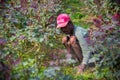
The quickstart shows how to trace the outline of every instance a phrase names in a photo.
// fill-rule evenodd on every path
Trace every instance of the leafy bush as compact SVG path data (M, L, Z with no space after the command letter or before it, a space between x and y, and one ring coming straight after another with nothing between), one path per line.
M120 68L119 64L120 62L119 58L120 58L119 54L120 40L119 38L120 26L119 0L85 0L87 5L86 7L82 2L82 0L68 0L64 1L58 0L17 0L16 1L12 0L1 0L0 7L0 47L0 79L25 80L29 79L30 80L40 80L38 79L45 80L92 80L98 78L98 80L101 79L119 79ZM94 14L91 15L101 15L98 19L94 19L94 25L97 26L92 29L90 29L90 37L88 38L91 45L96 48L96 50L99 54L96 55L97 58L102 57L102 60L97 64L95 74L94 76L92 73L86 73L81 75L77 75L75 70L72 68L77 64L72 61L70 61L66 59L64 59L66 55L63 53L67 53L65 51L57 50L57 48L65 48L60 44L60 39L62 35L56 35L59 34L59 30L56 30L55 25L56 27L56 17L59 13L64 12L70 14L72 19L75 24L84 26L85 28L89 26L90 25L86 23L88 20L87 21L81 20L87 17L92 14L87 15L85 10L90 11L91 9ZM61 70L54 68L53 66L59 66ZM52 66L52 68L47 67ZM113 16L110 15L115 15Z
M119 54L120 50L119 48L120 46L120 37L119 39L120 33L119 34L120 30L120 14L118 13L117 13L111 17L111 23L107 24L102 24L103 22L102 23L103 18L102 21L100 18L96 19L93 20L96 27L97 28L91 29L90 30L90 38L88 39L91 39L91 44L95 49L96 47L96 51L100 54L97 54L96 57L100 58L101 56L101 61L99 62L98 63L96 67L96 71L97 69L96 73L95 71L96 77L101 78L105 77L107 80L110 79L110 80L119 79L120 77L120 75L118 75L120 72L119 73L120 67L118 64L120 63L119 56L120 58L120 52Z
M90 7L86 10L90 13L89 14L93 13L92 14L105 16L106 17L107 16L108 18L108 15L114 14L120 11L120 0L88 0L90 1L86 0L84 1L86 5L86 6Z
M0 15L1 13L0 20L0 51L1 59L0 57L1 62L1 66L3 61L5 65L6 64L7 64L11 74L9 75L11 79L20 79L25 80L29 78L30 77L36 77L38 73L40 73L41 68L42 70L41 66L45 65L46 62L44 61L47 61L51 58L46 55L50 54L52 48L56 48L56 45L59 44L57 40L54 39L59 38L59 35L57 38L56 34L57 32L55 28L55 20L57 13L60 9L61 8L59 4L61 2L58 0L51 0L53 1L45 0L47 1L41 0L40 2L37 0L28 1L28 0L13 1L13 0L4 1L2 0L0 4Z

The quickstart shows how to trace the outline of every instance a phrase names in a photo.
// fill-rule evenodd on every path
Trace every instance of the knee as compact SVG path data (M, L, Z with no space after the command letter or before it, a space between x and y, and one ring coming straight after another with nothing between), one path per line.
M68 41L67 37L63 37L62 40L62 44L68 43L66 42Z
M73 45L77 44L76 43L77 38L75 36L71 36L70 40L70 44Z

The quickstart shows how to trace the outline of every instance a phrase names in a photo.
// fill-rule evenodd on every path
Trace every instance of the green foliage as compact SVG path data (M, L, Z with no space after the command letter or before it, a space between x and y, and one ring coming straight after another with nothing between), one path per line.
M88 8L89 14L93 13L91 14L99 16L99 18L95 20L93 20L94 23L96 27L92 28L91 31L91 36L92 34L91 38L93 41L92 47L93 45L95 49L96 47L96 51L100 54L96 54L98 58L102 58L100 62L97 63L96 67L95 76L97 79L101 79L104 78L106 80L119 80L120 76L115 74L119 74L119 70L120 68L117 67L120 67L118 64L120 63L120 60L118 60L120 50L119 47L120 43L119 45L119 40L120 40L118 36L120 36L119 32L120 28L119 29L120 25L120 19L119 21L120 15L119 16L120 12L119 14L120 3L119 5L120 1L118 0L89 0L91 1L85 0L85 3L90 7Z
M89 24L88 24L84 21L81 19L83 18L87 15L86 14L82 9L86 8L84 7L85 5L82 0L65 0L67 1L63 1L63 7L62 5L63 9L66 9L62 11L65 13L68 13L71 17L72 20L75 25L80 26L86 28L88 28Z
M51 3L49 0L44 2L41 1L40 3L31 1L23 0L18 1L14 1L13 3L13 0L5 2L3 0L3 5L1 5L2 9L0 9L0 15L1 13L0 20L0 38L2 42L0 44L0 53L1 57L0 59L6 64L8 64L11 70L11 76L10 75L7 77L10 77L14 80L15 79L19 79L26 80L30 78L34 78L38 76L39 73L41 73L41 66L42 66L47 62L44 62L48 60L51 58L46 55L50 54L51 50L51 48L58 48L53 44L58 45L57 40L55 41L56 37L57 38L55 26L55 21L56 13L60 10L60 6L57 4L60 3L56 1ZM2 39L4 39L8 42L5 43L4 44Z
M120 8L119 1L117 0L85 0L85 4L83 0L68 0L64 1L58 0L15 0L17 1L11 0L1 0L0 7L0 57L0 79L4 79L9 80L9 79L16 80L92 80L96 79L101 80L119 79L120 73L119 68L120 68L119 64L120 62L119 57L120 59L119 52L120 52L119 45L119 36L120 36L119 32L119 28L120 27L115 24L116 20L111 23L112 16L111 15L117 12L119 12ZM104 55L103 59L96 65L95 76L94 74L90 72L81 74L76 74L76 70L73 68L76 64L77 63L70 64L73 62L68 63L66 59L64 59L66 52L64 51L59 51L56 49L61 49L65 48L61 45L61 36L64 36L59 34L59 30L56 30L56 16L60 13L66 13L70 14L72 20L75 24L76 25L80 25L85 28L88 28L91 24L84 20L83 19L90 16L93 12L94 15L102 15L105 20L104 24L105 29L102 29L106 35L102 41L101 40L101 36L102 32L98 30L99 34L99 36L96 32L95 35L91 37L96 38L96 42L95 46L99 44L101 45L96 47L98 53L97 57ZM107 24L107 20L110 25L115 25L114 30L108 30L110 26ZM52 67L48 67L53 60L55 65L51 65ZM62 59L65 61L61 63L60 63L60 59ZM90 14L88 16L87 14L90 10ZM53 67L54 66L59 66L59 68ZM108 28L106 31L106 27ZM94 2L97 1L99 2Z
M102 58L101 61L98 62L96 66L97 70L96 68L96 73L94 74L98 74L96 76L100 78L106 77L104 78L111 80L111 79L116 80L114 79L119 79L120 76L118 75L116 75L116 73L119 74L119 72L120 66L118 65L120 61L118 58L120 57L120 53L119 53L120 51L119 46L120 46L119 42L120 38L117 36L120 36L120 34L118 33L120 29L120 23L119 25L120 20L119 19L120 15L118 16L115 15L117 14L113 15L113 16L111 20L112 23L109 23L109 26L108 24L104 24L99 26L95 26L98 28L96 29L91 31L91 39L92 39L94 43L91 45L95 47L93 48L96 48L96 51L100 54L98 55L97 53L97 57L100 58L100 57ZM95 21L94 22L95 24Z
M57 67L50 67L44 70L44 74L39 78L43 80L45 79L46 80L57 80L55 79L60 80L93 80L94 79L94 75L92 74L84 73L86 74L76 74L75 71L76 73L75 69L74 69L70 67L61 67L63 68Z
M90 1L86 0L83 2L87 5L86 6L90 7L87 9L87 11L90 15L91 13L95 15L101 15L106 18L107 16L109 19L109 16L114 14L120 11L120 1L118 0L88 0Z

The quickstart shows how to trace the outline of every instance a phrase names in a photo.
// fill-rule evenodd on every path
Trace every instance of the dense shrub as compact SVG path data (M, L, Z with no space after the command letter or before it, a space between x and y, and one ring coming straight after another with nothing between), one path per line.
M96 68L95 74L98 79L102 78L106 78L106 80L119 80L120 76L118 75L120 72L119 73L120 68L117 67L120 67L118 64L120 63L120 59L119 61L118 59L120 55L119 53L120 51L119 46L120 48L120 38L117 36L120 36L119 32L120 30L120 0L89 0L85 0L85 2L88 6L88 12L90 15L94 15L98 17L95 20L93 17L93 20L94 26L91 26L90 29L90 36L87 41L89 41L89 44L95 48L98 54L95 56L103 60L97 63Z
M11 75L11 77L9 78L16 79L21 79L25 80L29 78L35 77L40 73L42 69L41 66L45 65L43 64L48 64L44 61L47 61L51 58L46 55L50 54L52 48L58 48L55 46L59 44L59 39L55 40L56 38L59 38L59 36L57 37L56 35L55 22L56 16L60 9L61 8L59 4L61 2L58 0L50 0L52 1L46 0L47 1L41 0L34 0L30 1L26 0L15 0L17 1L11 0L1 0L0 7L0 51L0 56L1 54L0 61L1 61L0 65L2 65L2 63L9 66L7 67L10 69L9 76Z
M0 79L25 80L29 80L27 79L34 80L34 79L49 80L93 80L94 78L110 80L108 79L119 79L120 77L120 65L119 67L120 59L119 61L120 56L119 51L120 53L120 37L119 39L120 33L120 1L118 0L80 0L65 0L67 1L59 0L6 0L0 0L0 55ZM102 59L101 61L97 63L94 76L92 73L88 73L80 75L81 74L76 74L76 71L72 68L77 64L72 60L68 61L70 60L65 59L67 52L63 50L56 50L65 47L61 46L60 39L62 35L56 35L59 34L59 30L56 30L55 25L56 27L56 17L60 12L64 12L67 13L71 15L71 18L75 24L80 25L81 25L86 28L87 27L93 23L87 24L85 23L89 21L82 20L82 18L86 18L91 15L100 16L96 19L92 19L95 26L94 28L90 28L90 36L91 37L87 38L89 42L89 45L91 45L95 48L97 53L96 57L101 57ZM85 5L81 1L85 1ZM87 12L90 12L88 16ZM58 67L52 67L54 66L60 66ZM73 63L72 65L70 64Z
M90 1L86 0L84 1L85 3L89 8L87 9L87 13L88 11L91 15L91 13L94 14L98 15L102 15L106 17L107 17L112 14L114 14L120 11L120 0L88 0Z
M110 79L111 80L115 80L120 78L120 75L117 74L120 74L120 66L118 65L120 62L119 58L120 56L120 48L119 50L120 46L120 32L119 34L120 30L120 14L118 13L117 13L115 14L111 17L111 22L107 22L107 24L103 23L106 21L102 21L105 19L99 19L101 18L95 19L93 20L94 24L97 27L95 27L91 29L90 30L90 38L87 38L91 40L90 46L91 45L95 48L96 48L97 53L99 53L95 56L99 58L101 57L102 60L101 61L97 63L95 74L96 74L96 77L101 78L105 77L106 79L106 80Z

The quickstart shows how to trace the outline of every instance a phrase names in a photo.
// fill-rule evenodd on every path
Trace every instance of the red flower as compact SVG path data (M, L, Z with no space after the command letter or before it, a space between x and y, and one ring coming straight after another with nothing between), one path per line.
M93 22L96 27L100 28L101 24L102 26L102 21L99 19L93 19Z
M118 13L117 13L113 15L112 18L113 21L120 21L120 14Z

